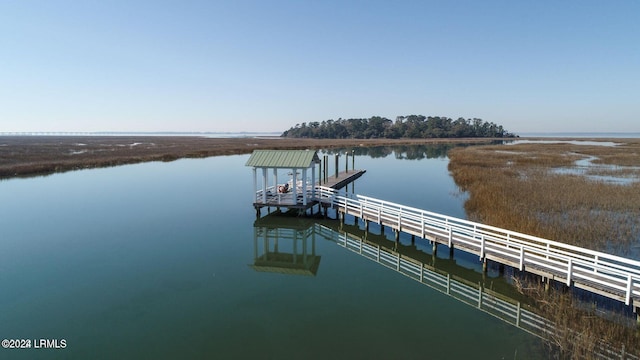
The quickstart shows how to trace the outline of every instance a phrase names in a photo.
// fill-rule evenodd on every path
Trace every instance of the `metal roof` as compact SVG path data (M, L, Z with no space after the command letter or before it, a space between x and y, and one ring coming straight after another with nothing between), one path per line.
M273 168L308 168L313 166L313 163L321 163L316 151L308 150L254 150L254 151L248 160L245 166Z

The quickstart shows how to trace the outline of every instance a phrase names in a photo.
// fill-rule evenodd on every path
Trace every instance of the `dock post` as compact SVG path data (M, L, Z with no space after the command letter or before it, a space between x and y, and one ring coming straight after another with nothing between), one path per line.
M415 235L412 234L411 237L411 244L414 245L415 243Z
M395 241L398 242L399 242L400 232L399 230L394 230L395 234Z
M384 235L385 231L384 225L382 224L380 224L380 235Z
M483 273L486 273L487 272L488 262L486 258L486 257L481 261L483 261L482 268Z
M353 149L351 150L352 154L352 170L356 171L355 170L355 150Z
M338 157L339 159L339 154L335 154L335 177L338 178L338 173L339 171L338 166L339 168L339 164Z
M330 156L326 155L325 170L325 183L328 182L329 175L328 174L329 169L328 165L329 157Z
M436 256L437 254L437 245L438 245L436 241L433 241L432 244L432 250L433 256Z
M257 206L255 207L256 211L256 219L259 219L261 215L260 207Z
M454 255L454 247L452 243L450 247L449 245L449 258L452 259L453 259Z
M369 225L370 221L368 220L364 220L365 224L365 232L368 233L369 231Z
M345 152L345 173L349 174L348 173L348 162L349 164L348 159L349 153L347 152Z

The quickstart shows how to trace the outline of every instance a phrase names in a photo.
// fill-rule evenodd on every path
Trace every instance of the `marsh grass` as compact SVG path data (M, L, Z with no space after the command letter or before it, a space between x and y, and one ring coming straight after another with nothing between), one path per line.
M619 312L610 311L605 320L595 307L587 308L568 292L561 288L545 290L544 284L531 279L522 279L514 278L515 287L523 294L535 300L536 312L548 320L550 325L556 329L545 334L549 358L558 359L592 359L601 358L600 354L611 350L613 358L623 358L620 354L640 354L640 338L637 330L629 324L628 317Z
M527 144L507 146L480 146L454 149L449 152L449 169L457 185L469 194L465 209L470 218L477 221L557 241L601 251L614 252L620 255L628 255L630 248L640 242L640 181L630 181L626 185L594 180L582 175L553 172L554 169L571 167L578 160L594 156L598 162L616 166L605 171L595 170L602 174L630 179L637 175L640 162L640 140L617 146L591 146L568 144Z

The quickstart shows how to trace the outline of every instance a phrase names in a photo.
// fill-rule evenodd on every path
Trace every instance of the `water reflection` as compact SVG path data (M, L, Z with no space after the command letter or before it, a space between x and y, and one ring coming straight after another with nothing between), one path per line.
M470 144L449 143L445 144L411 145L390 146L334 148L323 152L330 155L347 153L360 156L368 156L372 158L384 158L394 154L396 159L415 160L441 158L445 158L449 150L455 147L464 146L469 146Z
M254 224L254 269L258 271L267 271L287 274L316 275L320 260L315 251L317 239L328 240L347 250L403 275L526 332L543 339L549 334L565 331L556 329L553 322L535 313L531 301L518 292L507 280L513 275L514 269L499 267L490 270L486 273L467 268L464 257L453 258L453 254L443 257L435 251L426 239L412 239L408 244L406 238L402 241L394 241L387 238L384 233L378 234L364 230L355 225L349 225L333 220L290 217L275 213L258 219ZM595 349L598 356L619 355L621 350L600 342ZM624 354L630 358L638 358L630 354ZM288 250L282 249L284 243ZM622 347L622 354L626 353Z
M341 224L337 221L284 216L276 213L257 219L254 224L254 270L299 275L316 275L321 258L315 252L316 242L318 238L330 241L351 251L365 257L415 280L537 336L548 329L548 321L526 309L530 306L525 298L514 289L505 279L502 271L494 271L494 276L473 270L457 264L455 258L441 258L424 250L428 241L420 239L417 243L409 245L389 240L382 234L374 234L363 230L354 225Z
M321 257L316 254L316 233L311 223L303 221L289 221L285 223L275 221L259 224L257 220L254 229L254 258L253 269L260 272L269 272L295 275L316 276Z

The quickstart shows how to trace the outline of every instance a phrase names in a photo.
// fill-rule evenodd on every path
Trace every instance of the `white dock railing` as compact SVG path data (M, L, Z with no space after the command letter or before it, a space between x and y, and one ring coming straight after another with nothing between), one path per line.
M350 194L325 187L316 186L316 200L334 207L340 212L383 225L401 231L479 255L480 260L490 259L526 271L564 282L569 286L575 286L637 307L640 300L640 261L591 250L491 226L431 212L361 195Z

